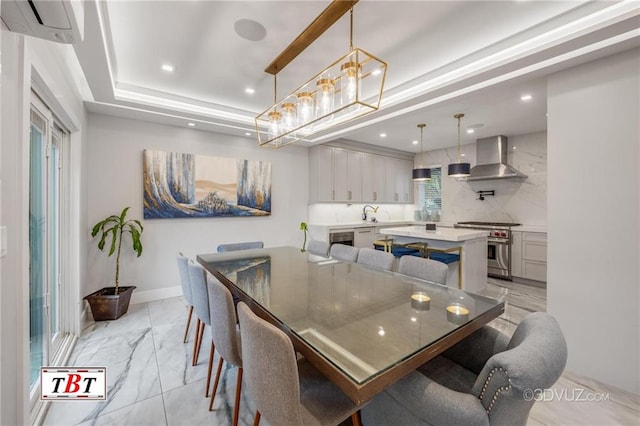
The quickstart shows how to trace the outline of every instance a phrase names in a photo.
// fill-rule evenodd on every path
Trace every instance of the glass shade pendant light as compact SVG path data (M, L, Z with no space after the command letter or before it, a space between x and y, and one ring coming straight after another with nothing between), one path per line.
M297 125L302 126L309 122L313 121L315 117L315 108L314 93L304 91L306 92L300 92L296 94L297 102L297 112L298 110L297 119Z
M448 165L448 176L456 178L462 177L466 177L470 175L470 163L462 162L461 158L460 149L460 121L464 114L458 113L453 116L457 121L457 162Z
M288 132L294 130L297 126L297 118L296 103L288 101L282 103L282 121L283 131Z
M342 107L348 106L352 104L360 98L360 81L362 78L362 65L355 60L357 58L349 57L347 61L342 64L340 68L340 99ZM349 52L354 52L353 41L353 8L350 9L350 29ZM354 105L357 109L357 104Z
M317 80L317 106L316 117L320 119L331 120L331 114L335 108L334 97L335 99L335 81L330 76L326 76Z
M431 179L431 172L430 168L423 168L424 161L423 142L423 130L426 124L418 124L417 127L420 128L420 160L419 167L413 169L412 173L412 177L414 181L426 181Z
M278 111L273 110L268 115L270 120L268 130L269 137L276 137L282 133L281 128L282 114Z
M269 124L268 129L268 133L269 137L276 137L282 133L282 115L277 109L277 107L274 107L273 110L268 113ZM274 104L277 97L277 77L278 76L274 75Z

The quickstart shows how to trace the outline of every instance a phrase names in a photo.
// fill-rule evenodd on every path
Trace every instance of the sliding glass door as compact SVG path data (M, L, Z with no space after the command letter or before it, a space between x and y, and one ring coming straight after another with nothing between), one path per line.
M62 284L61 229L61 207L62 195L61 174L63 170L61 161L64 142L67 135L57 123L49 110L36 95L32 94L29 149L29 297L30 319L30 385L32 398L36 398L39 382L39 368L50 364L59 346L62 337L61 328L63 311L60 309L64 291Z

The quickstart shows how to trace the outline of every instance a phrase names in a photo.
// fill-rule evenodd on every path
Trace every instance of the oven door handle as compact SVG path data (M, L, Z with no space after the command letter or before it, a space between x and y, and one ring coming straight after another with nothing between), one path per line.
M508 240L494 239L489 238L488 241L490 243L505 245L507 245L509 244Z

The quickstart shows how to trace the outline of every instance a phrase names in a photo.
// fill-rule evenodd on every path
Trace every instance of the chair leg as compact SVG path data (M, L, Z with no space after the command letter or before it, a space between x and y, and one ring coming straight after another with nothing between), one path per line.
M205 397L209 397L209 392L211 377L212 368L215 350L215 345L213 341L212 341L210 349L209 359L208 366L207 378L206 382Z
M256 411L255 417L254 420L253 426L258 426L260 422L261 415L259 411Z
M215 396L217 391L218 386L224 359L220 356L213 388L209 407L209 411L213 410Z
M353 426L361 426L360 414L360 410L356 411L358 412L352 414L351 419L352 417L352 422Z
M237 376L236 390L234 410L233 425L231 426L237 426L238 424L239 408L242 382L243 368L239 366Z
M196 353L198 348L198 340L200 324L201 322L199 318L197 318L195 330L194 339L193 357L192 366L195 366L197 363L197 357Z
M195 357L195 361L194 366L198 363L199 354L201 347L204 333L205 327L206 324L202 321L200 323L200 327L198 335L198 339Z
M192 316L193 310L193 305L190 305L188 313L188 317L186 325L185 330L184 336L183 343L187 343L188 339L188 333Z

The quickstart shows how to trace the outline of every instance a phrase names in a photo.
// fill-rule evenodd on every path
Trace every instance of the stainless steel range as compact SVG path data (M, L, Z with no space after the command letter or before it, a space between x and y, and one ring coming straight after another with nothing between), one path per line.
M512 279L511 268L511 261L512 239L511 228L521 225L518 223L486 222L471 221L467 222L460 222L454 225L457 228L463 228L485 230L489 230L488 243L488 253L487 257L488 265L488 275L494 277L510 280Z

